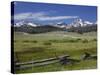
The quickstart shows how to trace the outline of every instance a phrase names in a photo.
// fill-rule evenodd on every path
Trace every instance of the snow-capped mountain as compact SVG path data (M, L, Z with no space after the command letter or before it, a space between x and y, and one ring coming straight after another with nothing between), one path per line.
M79 18L77 19L69 25L71 25L71 26L75 27L79 27L80 26L81 27L94 25L95 24L89 21L83 21L83 20Z
M15 23L14 28L14 30L19 32L34 33L41 33L53 31L67 31L65 30L70 31L81 31L81 30L85 32L92 31L96 31L97 29L97 22L95 23L93 23L89 21L82 21L84 20L77 18L79 19L75 19L71 24L63 23L65 22L60 22L53 24L55 23L50 23L45 25L41 24L38 24L30 22L25 22L23 21Z
M65 29L57 26L56 26L53 24L49 25L51 24L44 25L40 24L42 25L38 24L37 24L29 22L25 23L26 22L19 22L14 25L14 30L15 32L19 32L32 33L43 33L53 31L63 31Z
M14 24L14 27L19 27L25 25L32 26L33 27L37 27L38 25L34 23L29 22L27 23L26 23L23 21L19 22L18 22Z
M34 27L35 27L39 26L33 23L28 23L26 24Z
M82 19L78 19L74 20L74 22L72 22L71 26L75 27L84 26Z
M84 24L92 25L93 23L88 21L84 21Z
M21 21L16 23L15 22L14 27L19 27L23 25L24 25L24 21Z
M67 24L63 22L59 22L53 25L56 27L61 28L66 28Z
M89 21L82 21L84 20L77 18L79 19L77 19L69 25L68 24L69 28L67 28L68 30L69 31L81 33L95 31L97 31L97 24L95 23L93 23Z

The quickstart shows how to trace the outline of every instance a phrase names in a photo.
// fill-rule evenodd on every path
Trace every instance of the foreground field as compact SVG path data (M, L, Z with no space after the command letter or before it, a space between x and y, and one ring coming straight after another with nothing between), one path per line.
M19 62L23 62L37 60L45 59L55 57L62 55L70 55L71 58L78 59L82 59L82 57L84 53L85 52L89 52L90 54L97 55L97 37L96 32L92 32L81 34L74 33L68 32L53 32L37 34L29 34L25 33L15 32L14 35L14 52L16 56L15 57ZM86 61L82 61L78 63L71 65L73 64L67 65L61 65L60 63L56 63L48 65L36 67L32 67L31 69L19 70L16 71L16 73L20 73L35 72L40 72L57 71L73 70L90 69L95 69L97 66L97 61L95 60L84 60Z

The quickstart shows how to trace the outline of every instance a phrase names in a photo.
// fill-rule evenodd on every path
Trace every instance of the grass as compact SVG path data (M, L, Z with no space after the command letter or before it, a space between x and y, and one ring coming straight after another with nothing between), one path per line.
M17 60L18 58L19 62L22 62L36 60L46 59L49 58L62 55L67 55L67 54L71 56L71 58L77 59L81 59L81 58L84 53L84 52L88 52L94 55L98 54L97 53L97 44L96 33L94 32L87 33L80 35L82 34L63 32L48 32L50 33L33 34L24 35L23 33L14 33L14 51L17 55ZM82 61L79 63L72 65L64 65L64 66L58 63L48 65L44 66L37 67L33 67L30 69L23 70L17 71L16 72L16 73L20 73L35 72L40 72L57 71L74 70L88 69L92 69L96 68L97 63L96 60L90 60L86 61Z
M56 63L48 65L37 67L33 67L29 69L23 70L18 70L17 73L31 73L35 72L33 73L38 72L50 72L59 71L63 71L68 70L66 71L71 70L80 70L91 69L89 68L93 69L96 69L97 68L97 64L96 66L97 62L93 60L85 60L87 61L82 61L76 64L62 65L60 63ZM90 64L87 64L88 63Z

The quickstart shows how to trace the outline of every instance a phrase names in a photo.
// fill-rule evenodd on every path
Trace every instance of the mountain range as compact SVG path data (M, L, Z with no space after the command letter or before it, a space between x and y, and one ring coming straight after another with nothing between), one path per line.
M75 19L71 24L67 24L63 22L60 22L55 24L51 24L43 25L30 22L27 22L27 23L24 21L19 22L14 24L12 27L14 27L14 31L20 32L33 33L41 33L53 31L76 31L74 32L78 31L82 31L86 32L91 31L96 31L97 29L97 23L93 23L88 21L82 21L84 20L77 18L79 19Z

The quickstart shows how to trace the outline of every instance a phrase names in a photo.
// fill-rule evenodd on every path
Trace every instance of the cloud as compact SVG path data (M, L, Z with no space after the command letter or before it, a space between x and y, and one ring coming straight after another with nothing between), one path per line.
M22 14L18 14L14 15L14 20L20 20L25 19L29 17L31 13L20 13Z
M22 20L29 19L33 19L44 16L46 14L43 12L36 13L26 12L28 13L24 13L16 14L14 16L14 20Z
M40 17L39 20L44 21L51 20L49 21L56 20L69 19L78 18L78 16L57 16L51 17L47 16L49 17Z
M69 19L78 18L78 16L50 16L49 17L50 13L43 12L39 12L35 13L28 12L26 13L22 13L14 15L14 20L22 20L31 19L41 21L49 21L58 20Z

